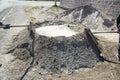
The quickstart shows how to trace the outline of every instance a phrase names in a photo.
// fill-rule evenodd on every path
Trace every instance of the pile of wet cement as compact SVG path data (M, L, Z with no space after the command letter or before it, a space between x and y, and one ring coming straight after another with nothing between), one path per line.
M35 60L36 64L40 67L38 68L46 70L49 72L52 72L57 73L65 70L71 73L72 72L77 69L82 68L94 67L99 60L97 56L100 53L96 53L96 52L93 47L92 47L90 43L91 43L88 38L85 32L84 33L84 29L79 26L70 26L69 24L69 28L73 29L79 29L76 32L77 34L69 36L70 37L62 36L55 36L49 37L51 36L41 34L37 34L35 41L35 45L34 43L35 49ZM48 26L46 27L50 27L52 26ZM63 35L65 34L63 33L62 33ZM42 26L41 28L43 28ZM54 34L56 34L55 32Z
M91 44L92 42L89 41L88 36L84 31L84 29L82 25L77 25L69 24L67 28L70 28L67 30L71 30L75 32L75 34L70 36L50 36L43 35L36 33L30 32L32 31L28 31L24 30L22 34L18 36L19 38L17 42L16 40L16 46L15 48L11 50L18 59L24 60L28 60L29 58L34 56L34 60L35 60L34 64L38 66L40 71L42 70L42 69L47 71L48 72L58 73L63 71L67 71L70 73L74 72L77 69L81 68L85 68L94 67L97 63L99 60L98 55L100 54L96 52L94 48ZM47 24L42 24L39 26L37 23L37 27L42 25L46 25ZM48 27L50 27L52 26L48 26L48 23L47 26ZM24 32L24 37L23 35ZM56 24L55 22L54 24ZM36 27L35 25L34 27ZM43 28L42 26L41 28ZM55 28L55 25L54 26Z

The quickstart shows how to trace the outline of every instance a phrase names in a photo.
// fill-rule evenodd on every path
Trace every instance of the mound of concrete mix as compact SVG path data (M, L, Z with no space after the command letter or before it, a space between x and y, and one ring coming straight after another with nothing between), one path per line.
M82 25L77 26L69 25L52 25L48 26L45 26L37 28L36 27L36 32L35 45L34 43L35 49L35 61L37 65L38 65L40 69L47 70L49 72L58 73L62 71L67 71L71 73L72 72L76 69L83 68L94 67L99 60L98 55L100 54L95 51L94 47L92 47L91 43L88 38L86 32L85 34L84 29Z
M89 76L91 76L91 80L94 80L99 79L97 80L105 79L103 80L110 79L114 79L119 80L119 72L120 68L118 64L115 64L107 62L99 63L96 66L97 61L99 61L98 55L100 55L94 50L96 49L92 46L93 44L94 43L90 41L89 37L84 31L84 29L82 25L75 25L71 24L69 25L65 25L59 24L61 25L55 24L54 27L52 23L50 26L46 22L45 24L37 25L36 31L38 30L42 31L46 34L36 32L35 35L35 37L31 36L34 34L29 33L27 30L27 29L23 31L14 39L15 43L12 50L9 51L9 55L10 53L12 54L13 53L16 58L8 67L9 71L5 68L4 72L5 71L7 70L11 75L7 74L9 77L9 78L9 79L13 79L15 80L20 79L20 78L28 69L28 73L26 74L24 79L35 80L43 79L43 80L47 79L51 79L56 80L63 79L82 80L89 79ZM116 62L115 58L116 58L113 52L116 53L117 48L112 46L114 45L114 44L105 39L106 43L102 40L101 39L102 47L102 52L105 53L105 57L107 56L108 59L112 61L114 60ZM32 61L31 56L32 48L34 48L35 54L34 60L35 58L34 65L29 63ZM50 27L56 30L55 33L54 33L49 30L46 33L46 27ZM63 72L62 75L60 74L54 74L50 75L49 73L46 74L46 70L48 72L60 73L58 72ZM69 75L65 73L65 75L63 71L71 73L76 69L75 74ZM57 31L63 31L63 33L64 34L53 35L53 34L57 33ZM75 34L68 35L66 36L67 33L65 31L67 31ZM35 38L34 45L34 47L32 46L33 44L33 38ZM2 77L7 79L8 77L4 76ZM48 34L49 32L51 35L50 37ZM29 68L30 64L31 66L33 67ZM62 27L63 26L65 27L65 29ZM64 29L62 30L61 28L62 28ZM66 33L65 35L64 32ZM101 37L99 38L102 39ZM107 46L106 44L107 41ZM95 67L93 68L90 67ZM112 73L112 77L111 75Z
M69 22L75 22L83 24L85 26L90 28L91 29L103 31L106 30L111 30L112 27L114 27L114 20L113 20L109 17L107 16L103 13L102 13L95 8L90 5L85 5L87 6L83 6L73 9L67 10L62 13L59 15L58 14L58 19L62 21Z
M93 41L91 42L90 36L88 36L84 30L84 26L79 24L79 25L73 23L71 24L64 24L64 22L46 22L42 23L37 23L31 26L35 27L31 29L27 29L30 31L25 31L23 32L25 35L22 34L18 36L18 40L16 42L15 48L14 48L7 53L14 53L14 57L15 55L17 58L25 61L33 57L34 64L35 64L39 67L39 71L44 70L45 70L48 72L58 73L64 71L66 71L70 73L74 72L77 69L81 68L85 68L94 67L97 63L99 60L99 56L100 54L93 45L95 45Z

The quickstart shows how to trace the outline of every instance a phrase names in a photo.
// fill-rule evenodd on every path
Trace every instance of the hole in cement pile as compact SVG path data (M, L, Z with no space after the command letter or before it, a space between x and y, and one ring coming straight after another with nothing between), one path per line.
M99 55L99 53L96 53L90 43L88 39L87 40L87 36L84 32L84 28L80 25L78 26L74 26L70 24L69 26L65 25L58 25L48 26L37 28L36 29L37 35L35 41L35 60L39 68L39 72L40 70L41 72L41 74L44 69L49 72L58 73L62 71L67 71L68 73L72 73L75 69L84 68L94 67L99 60L97 55ZM42 72L41 70L41 68L42 70L43 68Z
M74 35L77 34L77 33L69 28L68 27L67 25L54 25L52 26L48 26L37 28L36 27L36 32L40 35L46 36L49 37L57 37L62 36L69 37Z

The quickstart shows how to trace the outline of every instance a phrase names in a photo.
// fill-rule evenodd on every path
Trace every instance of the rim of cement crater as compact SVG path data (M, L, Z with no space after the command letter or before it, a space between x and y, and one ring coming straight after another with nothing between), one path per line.
M62 36L66 37L70 37L77 34L78 33L68 27L68 25L49 25L51 26L47 26L36 28L35 30L38 35L40 35L50 37L58 37Z

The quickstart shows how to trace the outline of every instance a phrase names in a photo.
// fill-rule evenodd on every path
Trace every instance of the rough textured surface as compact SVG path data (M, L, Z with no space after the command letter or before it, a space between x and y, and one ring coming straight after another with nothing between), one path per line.
M60 6L66 8L75 8L81 6L88 5L92 5L99 10L103 11L104 13L112 17L116 17L119 13L120 9L119 6L120 8L120 0L61 0Z
M105 62L107 61L100 63L102 62L97 63L97 65L93 68L84 68L76 69L74 73L70 75L68 75L67 71L66 71L61 74L53 74L49 73L43 69L39 66L35 64L33 66L29 71L25 77L24 79L27 80L120 80L120 75L119 77L120 71L120 64L116 64L118 63L116 60L117 56L116 58L117 43L113 41L112 42L105 38L103 38L99 37L98 39L100 43L102 50L102 51L104 54L104 56L110 60L115 62L116 63ZM16 80L17 80L21 77L21 73L22 75L29 64L29 62L32 60L28 60L28 57L20 58L22 56L20 51L25 48L23 48L22 49L22 44L26 43L27 41L28 39L29 41L29 36L27 32L29 31L26 30L22 31L19 35L19 38L20 38L21 35L21 39L19 39L18 38L18 37L15 37L14 40L18 45L19 43L18 49L16 50L21 50L14 56L18 56L17 57L13 62L10 62L8 66L4 67L6 65L2 65L2 67L0 67L1 73L2 73L1 75L1 79L4 80L9 80L7 79L13 80L11 79ZM72 27L73 28L77 30L80 28ZM28 47L25 47L27 48L30 47L31 43L31 41ZM3 67L6 68L2 70ZM24 33L24 37L23 35ZM18 44L17 42L18 40ZM19 54L21 55L18 55Z
M14 45L12 49L7 52L9 53L11 53L15 56L17 57L15 58L26 61L30 58L31 58L30 52L31 50L30 46L31 47L30 43L32 42L30 37L29 32L27 29L28 28L25 29L22 31L21 32L16 38L14 42ZM23 34L24 34L24 35L23 36Z
M100 44L101 51L104 57L111 61L99 62L93 67L95 68L85 68L75 69L80 67L75 67L71 64L69 65L74 67L69 67L65 70L64 65L60 70L58 67L58 70L64 71L66 72L64 72L60 74L55 74L49 73L52 72L48 65L50 64L50 62L47 66L49 67L45 69L45 67L40 65L40 63L36 61L42 59L36 59L34 66L30 64L31 60L30 53L31 53L32 43L31 37L26 29L19 34L17 34L17 30L15 29L13 32L15 31L15 35L17 36L9 37L12 36L11 32L11 30L9 35L9 30L5 31L5 35L4 33L3 35L4 31L0 30L1 34L0 36L2 37L0 41L1 41L0 45L5 44L4 46L0 46L2 47L0 51L4 53L3 49L6 49L5 52L9 51L9 53L0 56L0 79L5 80L19 80L22 74L23 75L27 69L28 71L28 72L25 76L24 80L120 80L120 65L118 61L117 60L117 43L116 43L118 38L114 38L114 36L111 32L108 36L108 34L103 34L102 37L100 37L97 39ZM86 38L84 39L79 39L87 36L80 33L82 35L78 36L77 35L72 38L65 38L65 40L64 44L68 43L67 42L66 40L68 40L70 44L67 45L69 45L73 42L71 41L75 41L73 47L71 44L70 48L71 48L74 50L80 48L76 43L80 44L77 42L80 40L82 41L79 42L83 43L82 40L83 40L87 41ZM46 41L44 40L48 41L46 43L43 47L43 45L39 45L45 50L44 46L48 44L50 44L49 47L48 51L52 48L50 47L53 46L52 50L56 51L56 47L54 47L54 45L55 41L58 41L64 40L63 37L55 39L51 38L47 38L42 36L42 41ZM45 22L37 23L39 28L41 26L52 25L61 25L67 23L65 22L56 22L58 23L48 22L47 21ZM76 31L80 30L80 28L73 25L72 26L71 28ZM41 38L39 35L35 37L37 41L37 38L40 43L40 38ZM73 57L74 57L75 60L78 56L76 58L76 55L72 55L72 56L73 56L71 59L69 58L68 60L73 60ZM72 73L75 68L74 74L68 75L68 73ZM80 26L81 26L80 23L75 23L75 25ZM52 71L55 72L56 72L58 66ZM45 16L50 12L46 13L43 19L47 18ZM54 40L54 42L51 41L49 43L48 39L53 40ZM55 57L54 53L48 52L51 53L53 56L51 57ZM49 58L49 59L55 63L54 60ZM58 65L56 64L52 64L52 66ZM28 69L28 67L31 65L32 67ZM36 12L40 10L38 10L33 11ZM111 41L111 35L113 39ZM74 46L77 46L77 48L74 48ZM38 54L35 54L36 58ZM69 68L69 71L65 71ZM33 47L36 49L37 49L37 47ZM42 16L41 14L40 18ZM18 30L20 30L19 27ZM15 42L15 43L11 43L13 42ZM41 43L43 44L45 42ZM43 52L42 49L41 52ZM71 53L70 55L68 56L71 56ZM56 8L55 11L57 10ZM47 54L42 54L45 55ZM64 55L63 57L65 58ZM15 59L12 58L14 57ZM2 62L2 67L1 65ZM70 23L69 21L68 23ZM80 32L82 31L78 31ZM76 39L77 37L78 39ZM10 42L9 40L10 38ZM12 38L12 42L11 41ZM63 42L59 42L61 43ZM91 49L90 47L89 49ZM66 53L65 55L67 55ZM45 59L47 59L46 57ZM56 61L58 61L57 59ZM44 62L46 61L42 61ZM42 64L46 64L44 63ZM77 66L76 64L75 66ZM41 66L41 68L39 67ZM48 71L46 71L47 69ZM50 72L48 72L49 70ZM59 72L61 71L57 71ZM44 13L44 10L43 11ZM106 38L103 38L104 37ZM61 40L58 40L59 39ZM65 46L66 48L66 45ZM9 46L11 47L8 47ZM12 59L9 59L10 58ZM42 63L41 61L40 62Z
M30 6L26 6L25 9L25 11L30 21L35 22L39 22L50 21L54 21L56 17L58 14L64 12L62 11L66 11L65 10L59 7L51 6L47 7L41 6L42 7L36 6L34 7Z
M89 5L85 6L79 7L75 9L67 10L57 7L31 7L29 6L25 8L25 11L29 18L35 22L45 23L50 21L52 22L48 24L50 24L55 21L62 21L66 24L73 23L71 22L76 22L76 24L80 24L82 23L83 25L92 29L99 30L109 30L115 26L115 21L112 20L112 18L105 15L101 12L99 11L95 8Z
M59 14L57 19L63 21L68 22L66 23L73 22L80 23L87 27L89 27L91 29L103 31L104 30L110 30L113 26L114 28L114 21L113 21L109 18L101 14L101 12L100 12L95 8L89 5L85 5L87 6L83 6L70 10L64 11L64 12Z
M50 72L57 73L63 70L64 69L71 73L72 72L76 69L82 68L93 67L96 65L97 61L99 61L99 60L96 55L100 53L95 53L88 40L86 35L83 30L84 29L80 29L78 34L74 35L75 36L66 37L62 36L52 37L43 36L41 35L37 36L36 40L35 41L35 60L39 67L46 70ZM71 26L72 28L74 27L72 26Z
M29 64L31 60L30 59L29 51L28 53L26 49L25 51L25 47L23 50L23 48L19 48L16 46L20 45L25 42L25 40L29 39L28 38L27 35L28 37L27 33L28 35L27 29L26 31L25 27L20 27L22 28L16 27L18 28L12 28L8 30L6 30L0 29L0 38L1 36L0 42L1 40L0 46L1 44L0 49L0 64L2 64L2 66L0 68L0 80L18 80L18 79L21 75L23 73L22 70L23 72L25 67L26 68Z
M47 59L47 61L49 62L44 61L40 62L43 64L41 65L38 61L42 59L37 57L40 56L41 53L37 54L35 54L36 58L39 58L37 59L36 59L34 64L33 66L26 75L24 79L27 80L64 80L119 80L120 78L119 76L120 72L120 66L116 60L117 60L116 53L117 47L117 43L111 42L108 41L108 39L105 39L100 37L96 40L99 40L101 47L101 49L103 53L106 58L112 61L111 63L106 61L101 63L102 62L98 62L96 66L93 68L84 68L74 67L73 65L70 64L69 66L73 66L72 68L70 67L69 67L66 69L63 64L61 70L62 71L64 72L60 74L51 74L52 70L48 67L57 65L60 63L55 64L51 63L53 64L51 65L50 62L55 60L50 58L51 57L54 58L55 56L60 57L54 53L49 52L49 50L55 50L51 52L57 51L56 50L56 46L55 48L54 45L55 41L63 40L64 37L59 38L59 36L57 39L49 38L48 37L46 41L46 37L41 36L41 37L38 35L36 35L36 41L38 38L38 41L35 45L40 42L40 38L43 41L45 41L41 43L45 45L41 45L40 44L39 50L41 46L44 49L39 51L43 52L45 51L52 54L54 56L50 56L49 58L49 54L47 55L46 54L42 54L42 56L46 55L47 57L48 56L48 59L45 57L42 57L45 59L43 60ZM15 48L15 53L13 50L14 55L16 58L13 62L9 62L11 63L6 67L5 68L1 73L6 72L0 76L3 76L1 77L2 79L5 78L6 80L8 79L12 80L11 79L15 80L19 79L24 72L27 67L28 67L31 60L30 61L30 56L28 52L24 52L28 54L24 54L23 50L28 51L26 50L31 48L31 43L32 41L30 39L29 34L27 30L25 30L21 32L17 38L16 36L14 40L17 44L15 45L19 47ZM71 44L70 48L72 48L74 50L77 50L79 48L76 43L78 43L79 40L84 40L80 38L82 37L82 38L86 35L80 34L83 36L75 36L71 39L74 41L75 41L74 46L77 46L77 48L75 49ZM77 59L77 57L82 57L80 56L79 56L68 54L68 56L74 56L70 59L69 57L67 59L71 61L72 58ZM74 25L72 25L74 26L69 28L73 28L76 31L80 30L81 28ZM56 68L61 66L57 66L53 69L53 73L55 71L56 73L56 70L59 72L60 69L57 70L58 69ZM70 38L65 38L65 41L68 40L69 40L70 45L71 40ZM29 43L29 45L25 47L22 46L26 43ZM44 65L43 67L42 65L46 63L49 63L47 64L46 64L47 68L45 69ZM51 44L47 46L48 50L45 50L46 47L43 47L47 45L47 44ZM41 26L48 25L46 22L45 24L41 24ZM67 74L70 73L69 74L73 72L74 69L75 71L73 74L69 75ZM2 65L1 69L5 65ZM69 68L69 72L66 70ZM62 42L66 44L67 42ZM54 47L51 49L52 45ZM54 40L54 42L51 41L52 40ZM36 45L35 48L36 49L37 49ZM50 41L48 41L49 39L50 39ZM46 42L46 44L43 43ZM85 52L87 52L86 51L82 51ZM49 64L50 64L50 66L48 66ZM70 71L70 68L72 69ZM106 43L107 40L108 42ZM64 55L63 57L65 58ZM44 63L41 62L46 62ZM10 73L5 73L8 72ZM54 24L56 24L55 22ZM51 25L53 25L52 23ZM23 35L24 33L24 37ZM62 48L60 49L62 50ZM90 47L89 49L91 49ZM90 50L86 50L88 51ZM62 51L60 52L62 53ZM66 53L65 55L67 55ZM82 59L84 59L83 57ZM74 60L73 62L75 62ZM75 66L77 66L76 64ZM40 69L40 65L41 67ZM49 70L50 72L48 72ZM77 38L79 39L76 39ZM63 49L64 51L64 48ZM17 52L19 53L16 53ZM94 55L95 57L95 54Z
M53 74L51 70L53 70L53 72L56 72L56 69L58 72L60 66L56 66L61 63L59 61L59 60L61 56L54 54L58 52L54 52L59 49L55 43L57 43L57 41L59 41L63 40L63 37L57 37L56 39L52 38L50 38L42 36L36 35L37 38L35 39L39 42L35 43L36 46L36 44L38 45L41 53L37 54L37 53L35 54L36 60L35 59L36 64L33 66L25 77L24 79L27 80L119 80L120 78L119 76L120 72L120 65L118 61L117 63L117 56L116 58L117 50L117 43L113 41L109 41L109 40L103 37L100 37L96 35L98 39L97 39L100 44L100 47L104 57L110 61L100 62L98 62L96 66L93 68L84 68L76 69L77 67L75 68L75 72L69 76L68 73L70 74L74 68L73 66L72 69L72 70L68 72L65 67L63 64L61 70L62 71L64 72L60 74ZM69 41L65 43L63 42L64 44L68 43L72 40L74 41L75 39L75 43L79 43L76 41L79 40L81 41L80 37L83 37L81 36L75 36L71 39L69 38ZM70 58L66 58L68 59L66 62L69 60L72 61L71 59L78 59L76 58L80 56L78 55L79 56L73 55L72 56L70 60ZM76 27L70 27L77 30L79 29L79 28L75 26ZM71 46L74 51L75 49L71 44L70 46L71 42L70 44L69 44L71 49ZM66 55L71 56L71 53L67 54L63 54L66 56ZM65 38L64 36L65 41L68 40L68 38ZM61 47L61 49L59 51L61 50L61 54L63 52ZM41 61L42 59L47 60L45 61ZM43 45L39 45L40 44L41 41L41 44L44 44L44 47ZM77 45L76 51L79 47ZM46 52L46 54L40 54L43 53ZM45 55L46 57L41 57ZM53 57L57 57L58 59L57 59ZM38 47L35 47L36 50ZM66 48L63 48L63 50L66 49ZM72 62L71 63L75 62L75 60ZM78 38L77 40L74 38ZM40 56L41 58L37 57ZM63 58L65 58L64 55ZM68 65L71 66L73 65ZM61 41L60 43L62 43ZM66 45L64 46L66 47ZM55 59L55 63L54 61ZM62 61L61 59L60 61ZM76 64L75 66L77 66ZM42 24L41 25L42 27ZM52 42L53 41L55 42ZM80 52L80 49L79 50ZM51 51L53 52L50 52ZM50 54L47 54L48 53ZM56 63L57 62L59 63ZM49 64L46 64L47 63ZM51 67L52 66L54 67Z

